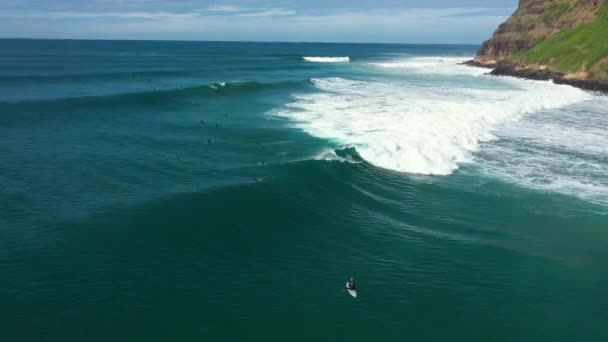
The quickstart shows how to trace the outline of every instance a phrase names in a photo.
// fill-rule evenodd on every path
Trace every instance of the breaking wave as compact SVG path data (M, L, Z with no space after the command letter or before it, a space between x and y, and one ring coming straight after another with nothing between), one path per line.
M507 79L503 81L516 83L520 87L511 90L443 89L426 89L400 82L380 82L358 81L340 78L312 79L319 93L295 95L295 100L277 114L292 119L295 126L317 137L338 140L345 144L355 145L363 158L376 166L409 173L447 175L457 169L459 163L470 160L472 152L476 151L481 143L495 138L493 131L499 124L516 119L523 114L549 108L557 108L585 100L590 96L583 91L567 86L560 86L545 82L533 82Z
M347 57L303 57L303 61L304 60L308 62L325 63L339 63L350 62L350 57L346 56Z
M600 201L608 200L608 178L600 174L606 166L605 153L608 149L608 139L600 139L608 117L598 114L594 127L575 128L572 124L577 114L570 107L596 102L598 97L576 88L551 82L523 80L509 77L485 76L481 86L461 82L459 86L449 87L425 86L407 79L407 75L403 78L356 80L336 77L312 79L317 92L294 94L293 101L274 114L289 119L292 125L314 136L336 142L341 145L353 146L362 158L377 167L414 174L435 175L449 175L465 163L475 165L488 174L524 185L545 190L553 190ZM429 74L437 72L437 65L441 65L441 73L476 78L487 70L460 65L461 58L441 58L431 57L384 63L383 68L406 68L420 74L426 67ZM546 113L554 113L554 121L548 121ZM554 153L555 148L561 148L564 152Z
M414 57L406 59L382 62L373 62L368 64L377 68L391 69L397 71L401 70L405 72L432 74L440 74L451 75L456 74L481 75L487 74L488 70L483 68L472 68L461 63L472 59L472 57Z

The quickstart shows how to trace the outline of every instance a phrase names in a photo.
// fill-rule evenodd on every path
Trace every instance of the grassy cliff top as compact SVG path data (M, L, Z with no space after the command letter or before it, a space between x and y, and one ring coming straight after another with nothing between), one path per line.
M551 66L557 70L567 72L581 72L592 73L594 78L608 78L608 2L605 2L598 13L596 20L590 23L580 25L574 28L557 32L534 46L520 56L523 61Z
M505 61L515 64L517 68L541 68L565 74L574 79L608 82L608 0L520 0L518 9L507 21L499 26L492 38L483 44L476 58L482 65Z

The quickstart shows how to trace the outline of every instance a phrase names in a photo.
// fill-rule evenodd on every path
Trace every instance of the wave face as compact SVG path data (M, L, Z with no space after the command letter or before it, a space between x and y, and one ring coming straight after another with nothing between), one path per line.
M181 99L186 99L192 101L198 101L208 98L213 98L231 96L238 96L252 94L259 92L277 90L288 90L300 86L310 84L309 80L306 79L298 81L281 81L264 83L255 81L241 82L215 82L210 84L181 87L158 90L128 91L115 94L106 94L79 96L72 96L50 99L44 98L37 101L31 100L21 101L13 103L4 103L5 106L38 105L42 102L51 105L81 105L86 104L90 105L94 104L106 106L111 105L132 106L154 106L166 101L178 101Z
M303 57L303 61L304 60L308 62L323 63L339 63L350 62L350 57L346 56L347 57Z

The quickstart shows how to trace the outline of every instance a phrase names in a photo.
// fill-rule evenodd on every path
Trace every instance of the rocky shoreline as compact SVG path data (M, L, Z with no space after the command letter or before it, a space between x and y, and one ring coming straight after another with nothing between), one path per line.
M465 65L493 69L489 73L490 75L501 76L510 76L520 78L536 80L553 80L554 83L559 84L564 84L574 86L586 90L608 94L608 83L569 78L566 78L564 74L546 69L528 68L521 68L506 62L502 62L491 64L483 64L475 60L472 60L461 63Z

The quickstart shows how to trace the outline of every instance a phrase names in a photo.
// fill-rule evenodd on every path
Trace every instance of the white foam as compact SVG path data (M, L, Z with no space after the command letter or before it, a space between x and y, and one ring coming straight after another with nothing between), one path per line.
M325 149L314 157L315 160L334 161L344 162L348 161L346 159L339 156L336 153L333 149Z
M509 77L482 76L487 70L458 64L467 58L417 57L373 64L371 68L382 68L389 77L378 77L362 80L331 77L311 80L318 91L311 93L296 94L293 101L274 114L289 119L294 126L314 136L355 147L362 158L378 167L415 174L449 175L466 162L476 170L526 187L569 194L598 203L608 203L608 112L608 97L596 96L573 87L542 81L523 80ZM430 77L425 81L425 74L441 74L448 77Z
M362 161L360 160L355 159L351 157L349 158L342 157L338 155L334 149L325 149L314 157L315 160L333 161L344 162L354 164L362 163ZM342 148L347 148L343 146Z
M347 57L329 57L307 56L302 59L308 62L325 63L339 63L350 62L350 57L346 56Z
M454 75L452 74L482 75L486 74L489 70L482 68L470 67L462 64L462 63L473 59L473 57L413 57L411 58L407 58L382 62L375 62L369 63L369 65L394 71L398 71L414 73L439 74Z
M218 83L214 83L209 86L211 89L218 90L221 88L227 87L225 82L216 82Z
M547 108L557 108L587 99L590 95L573 87L556 85L546 82L535 82L506 79L502 81L517 83L522 89L489 91L485 89L423 88L411 86L404 82L386 80L385 82L357 81L339 78L313 79L320 93L296 95L294 101L277 114L292 119L297 127L315 136L328 139L337 139L345 144L355 145L361 156L374 165L389 169L412 173L446 175L458 168L458 163L469 160L472 152L477 150L480 142L494 139L493 131L496 126L508 120L516 120L520 115Z
M475 156L475 165L487 173L532 188L549 191L556 191L579 197L593 202L608 204L608 135L605 130L608 125L608 114L605 110L608 106L608 97L597 96L588 101L562 109L541 112L518 121L505 124L498 133L500 140L486 146Z

